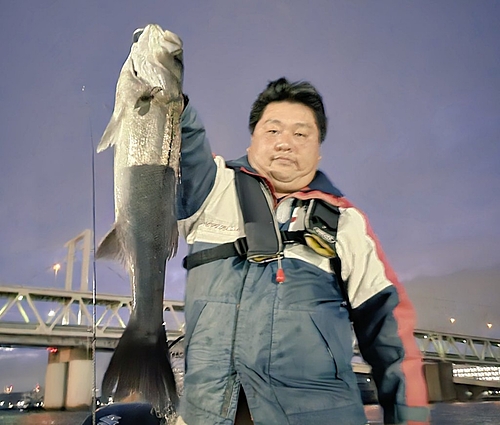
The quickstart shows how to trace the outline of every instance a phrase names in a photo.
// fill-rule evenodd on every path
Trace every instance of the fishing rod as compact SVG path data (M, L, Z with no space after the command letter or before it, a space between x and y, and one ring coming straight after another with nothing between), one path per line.
M96 263L95 259L96 245L96 240L95 236L96 232L96 211L95 168L95 149L93 135L93 130L91 116L91 111L87 101L87 97L85 91L86 87L82 86L82 91L85 103L87 109L90 133L91 155L91 168L92 190L92 246L93 250L92 261L92 330L91 343L92 365L93 372L92 387L92 404L91 408L92 416L92 425L96 425L97 392L97 388L96 345L97 315L96 300L97 296L96 285Z

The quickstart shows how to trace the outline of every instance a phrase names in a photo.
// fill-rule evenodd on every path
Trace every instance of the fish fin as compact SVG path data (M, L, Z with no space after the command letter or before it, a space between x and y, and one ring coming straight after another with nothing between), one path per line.
M116 142L118 139L117 135L120 134L122 122L123 122L122 117L123 112L122 109L118 110L115 109L109 122L101 138L100 142L97 147L97 152L99 153L116 144Z
M137 100L134 106L134 110L137 110L138 114L142 116L146 115L149 111L151 106L151 102L158 93L162 91L161 87L153 87L145 91Z
M178 247L178 240L179 236L177 223L174 223L171 228L170 235L169 233L170 238L167 243L167 260L171 259L176 255Z
M147 335L132 316L114 352L103 378L102 387L102 393L104 400L112 395L115 402L122 400L134 394L138 394L142 400L151 403L155 409L161 412L171 412L176 410L179 401L174 373L171 366L167 340L164 326L159 327L156 335Z
M125 262L125 258L120 241L118 233L116 223L111 230L105 236L100 243L96 252L95 258L98 259L103 258L117 260L124 264Z
M149 112L151 105L151 100L143 99L144 98L139 98L136 103L134 107L134 108L140 116L144 116L145 115Z
M164 193L172 194L173 198L166 197L165 201L168 206L166 208L167 212L170 208L170 214L167 214L165 218L165 231L166 229L165 237L167 252L166 258L169 260L175 256L177 252L179 235L178 226L176 215L176 206L175 199L177 180L174 169L171 167L166 167L163 179L163 187Z

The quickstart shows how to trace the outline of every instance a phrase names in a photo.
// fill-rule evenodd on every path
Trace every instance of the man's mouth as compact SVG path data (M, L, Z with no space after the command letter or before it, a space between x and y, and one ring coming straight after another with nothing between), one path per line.
M279 156L277 156L273 158L273 160L279 163L288 164L288 163L292 163L294 162L291 158L287 157Z

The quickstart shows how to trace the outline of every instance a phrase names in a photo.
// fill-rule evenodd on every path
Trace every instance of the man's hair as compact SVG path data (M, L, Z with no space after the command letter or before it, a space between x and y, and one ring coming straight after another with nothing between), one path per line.
M319 93L313 85L305 81L290 82L283 77L269 83L265 90L259 94L252 106L249 119L249 130L252 135L256 125L261 118L266 107L269 103L274 102L286 101L294 103L299 103L309 107L313 111L320 135L320 142L323 142L326 136L327 126L327 119L321 95Z

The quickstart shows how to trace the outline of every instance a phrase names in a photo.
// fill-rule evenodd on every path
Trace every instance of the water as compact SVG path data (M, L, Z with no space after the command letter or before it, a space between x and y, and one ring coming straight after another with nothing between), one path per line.
M491 402L436 404L432 406L431 421L431 425L500 425L500 401ZM0 425L80 425L88 415L88 412L22 412L0 411ZM365 408L370 424L382 424L381 412L378 406L365 406Z
M81 425L89 413L87 412L67 412L63 411L47 412L43 411L29 412L0 411L0 425Z

